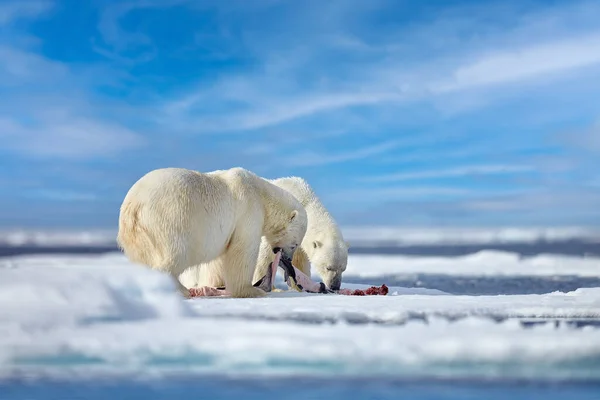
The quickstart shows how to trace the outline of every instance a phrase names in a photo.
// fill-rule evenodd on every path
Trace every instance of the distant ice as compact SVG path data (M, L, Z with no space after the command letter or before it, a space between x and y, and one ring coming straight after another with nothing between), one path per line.
M409 256L391 255L352 255L349 259L346 274L365 277L400 274L430 274L484 276L565 276L600 277L600 257L582 257L551 255L543 255L527 258L523 258L513 253L485 250L470 255L453 257Z
M478 228L458 227L454 228L388 227L343 227L344 237L354 246L378 246L384 243L388 245L402 246L425 245L457 245L464 244L479 245L483 244L532 243L539 241L554 241L577 240L600 243L600 229L583 227L532 228L516 227ZM108 229L104 230L41 230L16 229L0 231L0 246L114 246L117 231Z
M0 245L17 247L22 246L45 246L49 247L56 246L116 246L116 236L117 232L113 230L30 230L17 229L13 230L8 230L0 231Z
M105 374L145 376L173 373L275 374L413 376L561 377L600 378L600 335L597 329L547 325L523 329L516 319L498 323L493 321L508 317L600 319L600 288L580 289L572 292L513 296L454 296L425 289L392 288L391 296L352 296L305 294L291 292L275 293L260 299L213 298L181 300L168 276L127 262L122 255L116 253L102 256L26 256L0 260L0 377L58 375L72 377ZM377 266L363 264L363 268L371 270Z
M479 245L485 244L532 243L540 241L553 241L580 240L600 243L600 229L581 227L566 227L552 228L542 227L536 228L514 227L484 228L472 228L464 227L446 228L442 227L428 228L408 227L404 228L392 227L345 227L343 230L345 238L352 244L358 246L379 246L383 243L399 246L426 245L458 245L462 244Z

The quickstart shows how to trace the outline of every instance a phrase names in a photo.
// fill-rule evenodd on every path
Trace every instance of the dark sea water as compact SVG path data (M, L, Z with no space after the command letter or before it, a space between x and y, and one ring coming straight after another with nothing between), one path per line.
M299 379L257 378L249 380L219 378L215 377L210 379L201 378L191 379L166 379L148 382L138 381L60 381L11 382L0 386L0 400L107 400L201 399L246 400L279 399L302 400L306 399L341 400L357 399L458 400L498 400L502 399L519 400L523 399L566 400L600 400L600 382L484 381L396 381L388 379Z
M501 243L446 245L426 245L396 246L389 243L382 242L375 246L352 245L349 251L352 254L404 255L425 256L458 256L472 254L482 250L494 250L515 253L525 257L546 254L581 256L587 255L594 256L600 256L600 242L593 242L582 240L575 239L571 240ZM29 245L19 246L0 246L0 257L30 254L99 254L118 251L117 247L105 245L97 246L57 246L49 247Z

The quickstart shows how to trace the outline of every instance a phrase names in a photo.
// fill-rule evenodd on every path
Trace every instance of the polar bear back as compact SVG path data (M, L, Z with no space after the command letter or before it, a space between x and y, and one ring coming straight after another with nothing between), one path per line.
M285 177L272 180L270 181L275 185L285 190L293 195L305 208L310 216L308 222L307 235L310 230L312 237L319 232L343 241L343 236L335 220L322 203L314 191L304 179L299 177Z
M217 175L203 174L194 171L176 168L166 168L152 171L145 175L132 186L125 198L122 208L122 214L129 208L135 208L138 214L135 222L121 219L118 240L128 257L134 261L157 267L172 264L183 264L192 265L194 260L214 259L222 253L230 235L234 230L237 217L241 211L231 195L229 185ZM127 246L127 242L133 239L125 235L131 231L124 226L127 222L136 224L135 230L144 231L152 243L142 246ZM165 259L177 254L184 255L186 259L174 260Z
M158 269L168 269L175 265L190 266L213 260L222 254L233 241L246 240L252 242L257 251L261 236L268 237L275 246L294 248L302 241L307 225L306 212L300 203L293 195L244 169L235 168L204 173L181 168L164 168L149 172L137 181L128 192L121 207L117 242L131 261L142 263Z

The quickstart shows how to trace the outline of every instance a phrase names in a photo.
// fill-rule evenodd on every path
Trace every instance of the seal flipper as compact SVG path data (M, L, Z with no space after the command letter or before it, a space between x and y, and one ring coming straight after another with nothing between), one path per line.
M266 292L270 292L272 287L272 284L270 279L269 278L271 274L267 273L267 274L260 279L260 280L253 284L254 287L257 287L261 289Z
M284 271L284 280L290 288L294 289L299 292L302 292L304 289L298 282L296 274L296 269L292 264L291 259L282 254L279 265Z
M279 250L276 254L274 261L270 265L269 269L265 275L260 280L252 285L261 289L266 292L271 292L274 286L275 276L276 276L277 268L280 262L281 253Z
M300 270L294 267L295 271L295 278L298 286L302 287L304 291L311 293L319 293L324 294L333 293L333 291L329 290L323 282L316 282L314 281Z

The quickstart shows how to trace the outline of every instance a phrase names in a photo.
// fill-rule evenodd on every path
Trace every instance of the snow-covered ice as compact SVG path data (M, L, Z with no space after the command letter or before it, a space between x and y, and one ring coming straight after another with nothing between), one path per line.
M569 378L600 378L600 332L592 326L577 329L567 324L548 324L524 328L518 319L600 319L600 288L586 288L564 293L558 292L536 295L488 296L457 296L430 289L392 287L388 296L359 296L322 295L291 292L275 293L260 299L211 298L184 300L175 292L170 277L130 263L119 253L98 256L25 256L0 259L0 377L52 375L72 376L93 374L144 375L175 373L286 374L326 375L330 374L412 376L497 376ZM383 283L378 277L408 270L415 272L444 271L447 275L460 274L520 273L523 269L538 274L570 273L599 276L599 259L542 256L529 260L492 252L454 259L351 256L347 276L368 274L376 285Z
M594 257L582 257L551 255L540 255L532 257L523 258L516 254L499 251L484 250L470 255L453 257L410 256L388 255L354 255L350 257L347 269L347 274L365 277L369 277L385 275L426 273L433 274L468 276L567 276L600 277L600 258Z

